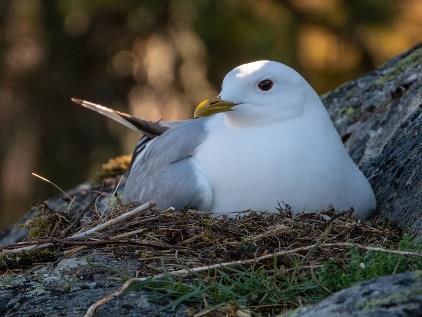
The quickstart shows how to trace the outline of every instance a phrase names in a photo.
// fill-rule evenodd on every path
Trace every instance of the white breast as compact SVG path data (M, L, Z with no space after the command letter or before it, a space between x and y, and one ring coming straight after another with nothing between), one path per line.
M224 115L218 115L207 123L208 136L197 150L193 157L209 180L213 187L214 195L211 212L223 213L248 209L275 211L278 204L284 202L290 205L294 211L317 212L333 206L338 210L348 209L353 206L363 218L375 208L375 200L369 183L349 157L333 127L328 126L326 131L315 133L311 127L315 124L305 125L303 119L263 126L235 127L227 125L224 120Z

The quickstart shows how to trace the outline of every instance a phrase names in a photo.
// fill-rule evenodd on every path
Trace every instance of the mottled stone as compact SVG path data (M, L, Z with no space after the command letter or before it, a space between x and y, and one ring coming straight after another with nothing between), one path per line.
M57 265L54 270L54 272L64 274L70 274L77 270L81 269L79 268L85 267L89 265L88 261L83 257L78 257L76 258L69 258L61 260Z
M290 317L417 317L422 316L422 271L417 271L387 276L367 281L338 292L315 305L303 308L298 310L284 315Z
M378 206L377 215L390 220L404 229L414 233L422 239L422 168L422 95L422 45L414 48L390 61L379 69L367 75L343 85L324 96L323 100L339 131L348 140L344 143L352 157L368 178L375 191Z
M0 316L82 316L92 303L118 289L129 275L133 277L136 259L130 257L117 260L98 253L87 260L83 258L74 258L61 261L57 264L53 263L47 264L16 274L11 273L0 276ZM94 316L187 316L186 308L183 304L175 311L162 311L163 307L169 303L166 299L158 303L150 302L151 295L141 291L130 291L99 308Z

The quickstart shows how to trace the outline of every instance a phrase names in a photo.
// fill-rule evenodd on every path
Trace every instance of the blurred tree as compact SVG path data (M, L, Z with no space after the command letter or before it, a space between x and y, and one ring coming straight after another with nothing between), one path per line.
M417 0L325 0L266 0L260 1L244 0L211 1L168 0L164 1L54 0L5 0L0 3L0 225L4 226L14 220L29 207L31 200L45 198L55 190L31 177L31 171L39 172L66 189L82 181L103 161L122 152L129 152L138 136L95 115L70 104L69 97L76 96L104 103L152 120L184 118L191 116L194 105L202 99L217 94L224 74L234 66L257 59L272 59L281 61L299 70L320 93L373 68L421 39L422 2Z

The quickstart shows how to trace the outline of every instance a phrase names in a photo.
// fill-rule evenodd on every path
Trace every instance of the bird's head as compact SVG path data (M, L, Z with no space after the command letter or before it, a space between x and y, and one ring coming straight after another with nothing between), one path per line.
M305 79L294 70L287 66L277 62L271 61L257 61L236 67L227 74L223 81L221 92L217 98L203 101L197 107L194 114L195 117L201 117L223 112L231 119L243 121L251 121L247 119L263 121L282 121L301 116L307 109L311 105L316 103L308 101L318 100L317 105L320 106L319 98L311 86L307 83Z

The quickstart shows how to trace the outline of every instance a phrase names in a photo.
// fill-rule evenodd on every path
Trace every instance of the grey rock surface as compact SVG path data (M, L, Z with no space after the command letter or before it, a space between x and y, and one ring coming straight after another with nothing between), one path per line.
M377 200L377 215L387 219L422 238L422 168L422 91L422 44L386 63L379 69L367 75L343 85L323 97L323 101L334 121L341 135L348 139L345 144L352 157L368 178L375 192Z
M287 314L288 317L418 317L422 316L422 272L416 271L382 277L364 282L347 289L338 292L322 301L316 305L300 309L292 313Z
M135 258L123 258L118 260L94 251L87 256L62 260L58 263L52 263L17 274L10 273L0 276L0 316L83 316L90 305L119 288L128 276L134 276L139 264ZM130 291L102 306L96 312L94 316L186 316L186 307L182 305L175 311L161 311L168 301L164 300L155 303L151 301L151 295L141 291Z

